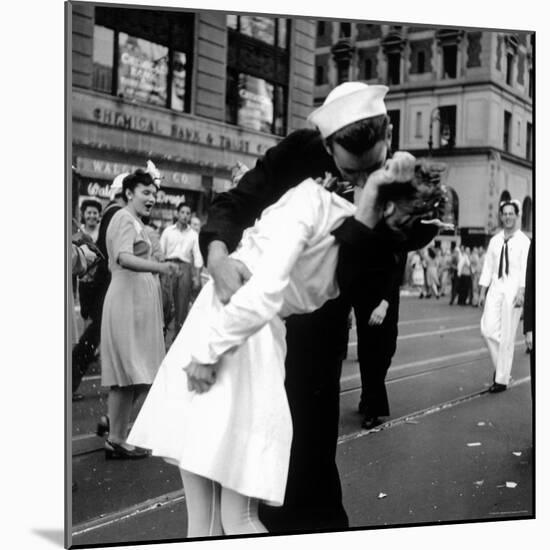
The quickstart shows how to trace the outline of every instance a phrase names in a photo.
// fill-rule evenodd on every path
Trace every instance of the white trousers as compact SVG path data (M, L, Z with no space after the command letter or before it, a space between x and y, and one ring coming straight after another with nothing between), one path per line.
M504 385L509 385L515 346L515 338L521 315L522 308L513 306L513 302L517 289L513 292L505 282L498 281L490 286L487 296L481 322L481 332L486 341L495 370L495 382Z

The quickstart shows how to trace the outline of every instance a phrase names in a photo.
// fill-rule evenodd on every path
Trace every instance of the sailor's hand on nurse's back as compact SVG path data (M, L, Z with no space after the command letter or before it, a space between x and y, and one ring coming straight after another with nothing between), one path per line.
M214 282L216 293L220 301L224 304L228 303L234 293L251 277L251 273L243 263L229 256L224 244L216 242L210 244L208 259L208 270Z

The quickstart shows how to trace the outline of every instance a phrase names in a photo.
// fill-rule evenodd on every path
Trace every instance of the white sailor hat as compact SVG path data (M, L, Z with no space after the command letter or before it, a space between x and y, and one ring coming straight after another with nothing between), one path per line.
M334 88L328 95L323 104L309 115L308 120L318 128L323 138L327 138L335 132L357 121L387 113L384 98L389 88L383 85L370 85L360 82L345 82Z

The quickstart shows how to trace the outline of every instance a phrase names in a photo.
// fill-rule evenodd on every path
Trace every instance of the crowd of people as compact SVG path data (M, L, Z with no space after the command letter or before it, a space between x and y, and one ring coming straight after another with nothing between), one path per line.
M442 224L446 200L440 169L405 152L390 152L392 130L384 99L389 88L348 81L336 87L309 117L316 129L296 130L267 152L252 169L240 166L235 178L236 187L215 197L203 228L185 202L176 207L174 222L159 234L149 223L162 177L153 165L116 177L111 187L112 201L103 209L83 200L81 208L83 223L73 241L73 262L86 292L94 295L93 307L86 311L89 323L73 349L73 396L91 360L100 354L102 383L109 391L106 415L99 420L98 435L104 436L107 459L141 459L154 454L179 467L186 496L189 537L348 528L336 458L341 368L347 351L350 312L353 308L357 321L362 392L358 406L364 429L375 427L390 412L384 381L396 349L400 286L405 278L418 289L421 297L449 295L461 305L485 300L484 281L479 282L483 251L457 247L449 253L430 247ZM203 286L200 275L206 266L210 277ZM172 323L175 339L167 344L167 332Z
M470 247L462 245L457 245L453 242L450 246L444 249L431 245L419 250L411 252L408 257L404 285L414 289L418 294L419 298L436 298L449 297L449 304L468 305L477 306L479 302L479 281L483 267L486 252L483 246Z

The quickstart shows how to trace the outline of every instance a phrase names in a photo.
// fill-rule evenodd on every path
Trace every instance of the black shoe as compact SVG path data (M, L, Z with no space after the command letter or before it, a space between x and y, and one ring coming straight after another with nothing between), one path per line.
M362 422L361 427L364 429L369 430L374 428L377 426L381 425L383 422L377 417L365 416Z
M139 459L148 457L151 454L147 450L137 447L133 449L128 449L116 443L107 440L105 443L105 453L106 459Z
M79 393L73 393L72 396L72 402L75 402L80 401L84 399L84 395Z
M491 393L497 393L505 391L507 388L507 386L506 385L494 382L488 391Z
M96 434L100 437L102 437L109 434L110 428L110 424L109 417L107 416L101 416L96 429Z

